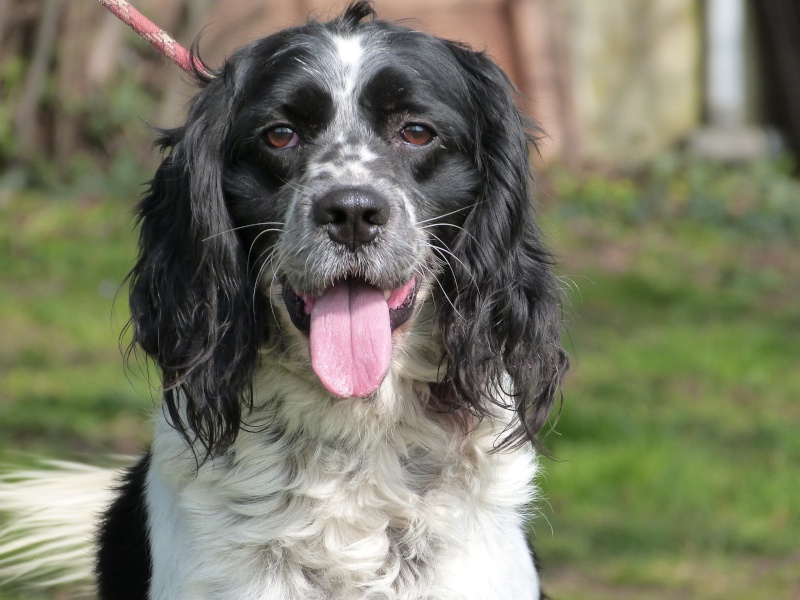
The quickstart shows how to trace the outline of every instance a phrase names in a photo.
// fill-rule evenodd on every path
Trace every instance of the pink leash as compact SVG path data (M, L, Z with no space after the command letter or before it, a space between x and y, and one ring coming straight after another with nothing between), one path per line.
M210 75L204 65L190 54L186 49L177 42L166 32L157 26L125 0L99 0L100 3L131 28L160 53L168 58L183 70L191 75L195 75L199 72L206 75Z

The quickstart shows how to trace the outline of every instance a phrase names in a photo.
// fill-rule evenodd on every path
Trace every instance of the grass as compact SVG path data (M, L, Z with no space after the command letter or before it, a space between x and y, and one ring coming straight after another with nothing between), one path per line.
M762 194L760 185L775 175L767 165L747 178L740 173L692 172L669 163L644 178L624 174L584 179L551 174L556 202L544 212L544 224L560 259L559 271L568 297L566 338L573 362L561 415L546 441L558 460L545 462L543 514L533 522L535 544L542 561L545 587L555 599L800 599L800 477L796 476L800 457L800 244L797 232L800 192L794 207L783 200L799 189L787 177L779 178L778 192ZM34 455L91 460L110 453L135 451L147 443L152 395L140 376L123 371L120 333L128 316L123 278L132 264L135 243L130 200L56 197L18 190L0 197L0 461L19 463ZM19 600L33 596L0 589L0 597ZM733 192L739 194L733 213L722 200ZM710 180L716 196L705 191Z
M560 197L560 206L548 214L549 231L561 250L563 279L571 302L568 327L574 367L566 385L563 412L547 441L558 460L547 464L544 517L535 521L535 542L544 564L544 580L550 594L556 599L653 598L800 599L800 480L795 473L800 455L800 375L800 243L783 229L768 237L733 221L724 224L690 216L630 218L601 216L603 211L582 209L578 197Z
M130 205L118 200L104 201L72 198L54 199L23 192L4 195L0 207L0 345L0 460L14 460L18 452L77 458L97 452L127 452L141 446L146 438L146 410L151 404L149 394L143 392L143 381L125 374L119 348L126 343L119 336L128 317L123 280L132 263L134 243Z

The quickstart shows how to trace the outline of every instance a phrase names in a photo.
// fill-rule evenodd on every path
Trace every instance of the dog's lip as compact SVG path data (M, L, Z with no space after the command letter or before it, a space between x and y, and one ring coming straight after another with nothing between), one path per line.
M395 330L401 325L408 321L413 311L419 286L419 278L412 276L405 284L393 289L384 289L383 293L389 309L391 331ZM325 293L315 296L302 291L292 286L284 278L277 278L282 288L282 296L291 320L298 329L307 335L310 333L310 317L317 299ZM346 278L355 280L355 278Z

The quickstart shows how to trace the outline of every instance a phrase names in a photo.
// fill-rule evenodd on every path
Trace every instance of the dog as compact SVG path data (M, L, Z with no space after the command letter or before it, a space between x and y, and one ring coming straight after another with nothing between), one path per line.
M98 528L95 570L97 593L102 600L357 600L531 600L541 598L539 576L524 532L535 490L540 432L560 391L569 360L561 344L561 294L535 218L529 157L539 131L519 112L510 80L483 52L378 19L370 3L357 0L338 17L281 31L237 50L218 71L197 62L198 91L183 125L160 133L164 157L139 208L139 257L129 277L132 342L156 363L162 376L163 409L156 413L152 446L115 486Z

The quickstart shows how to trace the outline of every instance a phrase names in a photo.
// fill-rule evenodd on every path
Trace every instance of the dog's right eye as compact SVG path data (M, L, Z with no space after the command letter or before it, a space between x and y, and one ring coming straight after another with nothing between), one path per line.
M285 125L279 125L269 128L264 135L264 139L268 146L277 149L287 149L296 146L299 142L299 135L292 129Z
M429 128L427 126L416 123L411 123L402 128L399 133L402 140L407 144L414 146L424 146L430 143L435 138L435 133Z

